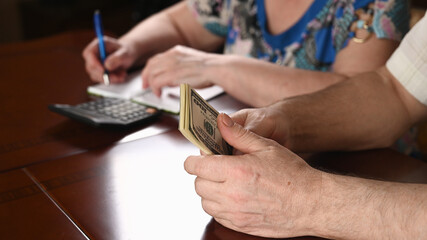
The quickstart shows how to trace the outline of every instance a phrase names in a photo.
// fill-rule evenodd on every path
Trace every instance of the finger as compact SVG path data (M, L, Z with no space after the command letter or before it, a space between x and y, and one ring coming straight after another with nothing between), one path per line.
M122 47L122 46L118 41L116 38L113 38L108 36L104 36L103 38L105 47L107 53L109 53L113 52Z
M105 63L105 67L110 71L115 71L119 69L128 69L132 63L132 61L129 55L129 54L125 48L121 48L113 52L106 58Z
M240 230L230 221L227 217L229 216L225 216L223 217L214 217L215 221L224 227L228 230L228 229L232 229L232 230L236 231Z
M98 40L95 38L86 46L82 53L83 58L86 58L84 59L94 56L98 56L99 54L98 44Z
M197 176L194 182L196 192L201 198L219 203L221 199L217 199L220 195L221 189L223 188L222 183L211 181Z
M222 209L220 204L216 202L205 199L202 198L201 201L202 207L206 213L215 218L221 218L221 219L226 217L226 215Z
M142 70L141 75L141 76L143 84L143 89L147 89L149 86L148 77L145 77L145 75L147 75L146 71L146 67Z
M242 126L246 126L245 125L248 115L248 109L243 109L234 113L230 116L233 121L238 124Z
M162 90L162 88L167 87L174 87L179 85L180 79L178 73L173 70L169 70L169 71L162 72L151 78L150 79L150 86L151 90L155 93L161 94Z
M102 64L100 60L99 54L98 41L99 40L95 39L83 50L82 55L88 65L89 62L89 67L99 67L103 68Z
M93 61L87 61L85 65L86 70L92 80L96 82L102 82L103 80L102 76L104 72L104 69L100 63Z
M82 55L85 61L85 68L90 77L93 81L101 82L102 80L102 75L104 71L102 64L99 59L98 54L99 56L98 45L98 41L95 39L83 50Z
M228 168L230 168L230 164L233 164L233 161L229 161L228 156L214 155L210 155L208 156L191 156L186 159L184 163L184 168L189 174L198 176L207 180L218 182L224 182L227 177Z
M244 233L252 235L262 236L264 235L261 235L266 233L258 232L254 231L253 227L250 226L246 223L240 223L236 224L236 222L229 219L233 219L231 215L228 215L224 217L214 217L215 221L216 221L226 229L222 230L225 231L230 235L227 235L227 239L235 239L239 237L239 236L236 232ZM232 230L234 231L232 233L231 229Z
M169 62L169 64L164 64L168 68L164 68L160 71L153 72L150 77L148 81L151 88L153 92L161 92L162 88L167 87L174 87L178 86L182 83L186 83L195 88L203 88L211 85L211 82L201 81L201 77L199 73L195 69L190 66L186 66L185 64L175 65Z
M153 56L149 58L146 62L145 66L143 70L143 76L145 77L151 75L157 70L157 71L163 67L164 67L167 62L168 57L164 57L165 53L158 53ZM166 60L161 60L164 59Z
M249 153L261 150L271 145L271 141L260 136L244 128L240 125L235 123L228 115L222 113L218 116L217 123L223 139L236 149L241 151L244 153Z
M159 97L161 93L161 89L157 88L153 88L153 86L152 85L158 75L163 73L163 72L167 71L168 67L168 62L166 58L166 61L161 62L161 59L164 59L162 54L158 54L148 60L147 63L142 72L143 86L144 89L150 87L154 94L155 93Z
M122 70L118 70L109 73L110 82L113 83L121 83L125 81L127 76L127 72L126 71L121 69Z

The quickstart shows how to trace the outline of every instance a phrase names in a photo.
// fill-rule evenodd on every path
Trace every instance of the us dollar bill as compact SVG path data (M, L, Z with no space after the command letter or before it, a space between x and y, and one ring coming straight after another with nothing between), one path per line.
M217 123L218 112L208 103L193 89L187 84L181 84L181 99L180 120L179 129L184 136L203 151L208 154L212 154L231 155L233 150L231 146L223 139L218 128Z

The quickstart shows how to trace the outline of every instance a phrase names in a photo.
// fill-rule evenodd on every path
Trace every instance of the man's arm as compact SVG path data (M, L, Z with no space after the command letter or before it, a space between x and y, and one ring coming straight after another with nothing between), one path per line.
M310 94L286 99L265 108L244 110L234 114L233 119L240 124L262 136L270 138L293 150L302 152L332 150L355 150L388 147L411 126L427 118L427 107L414 98L390 73L384 66L376 71L355 76L324 90Z
M406 91L402 85L392 76L386 68L382 68L377 71L359 75L323 91L309 95L286 100L273 106L280 108L284 112L282 122L290 126L286 141L286 146L297 151L340 150L353 150L388 147L412 125L426 118L427 114L427 108Z
M420 239L427 234L427 186L424 184L408 184L378 181L352 177L323 173L322 183L321 198L318 210L313 218L319 225L315 227L316 231L315 235L335 239Z

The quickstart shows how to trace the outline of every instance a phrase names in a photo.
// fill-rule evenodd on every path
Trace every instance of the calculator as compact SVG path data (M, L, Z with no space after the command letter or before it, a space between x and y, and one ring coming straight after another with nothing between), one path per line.
M58 104L52 104L47 107L52 111L76 120L100 127L104 126L119 127L127 127L136 125L146 123L158 117L161 113L159 110L136 103L126 99L108 98L98 98L98 99L76 105Z

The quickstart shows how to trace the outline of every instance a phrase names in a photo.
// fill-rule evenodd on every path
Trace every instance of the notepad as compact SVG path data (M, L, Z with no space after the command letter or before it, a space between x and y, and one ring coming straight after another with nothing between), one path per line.
M142 80L140 70L129 75L127 80L124 83L107 85L101 84L92 85L87 88L87 92L92 95L115 98L125 99L129 99L134 102L161 110L173 114L178 115L180 110L180 90L179 86L175 87L163 87L161 97L157 97L150 89L142 89ZM223 93L225 91L220 87L215 85L210 87L202 89L198 89L198 92L204 99L209 100Z

